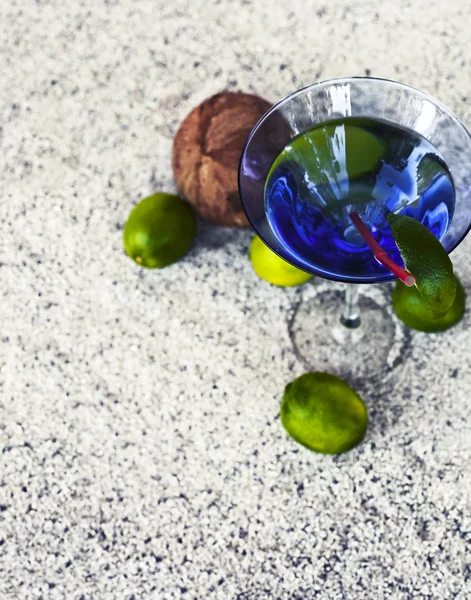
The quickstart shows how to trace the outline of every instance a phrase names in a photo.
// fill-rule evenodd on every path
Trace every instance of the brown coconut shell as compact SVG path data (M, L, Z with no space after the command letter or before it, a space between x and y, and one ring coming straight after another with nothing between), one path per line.
M269 102L257 96L243 93L222 92L205 100L186 117L176 134L173 145L172 164L175 180L179 191L203 218L221 225L241 227L248 227L249 225L242 207L238 190L238 169L240 157L247 137L258 120L271 106Z

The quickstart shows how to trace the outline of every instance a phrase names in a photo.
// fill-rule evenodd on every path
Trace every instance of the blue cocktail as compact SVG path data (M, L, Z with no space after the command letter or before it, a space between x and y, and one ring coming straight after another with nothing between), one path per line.
M444 237L453 216L455 191L451 175L442 156L427 140L411 131L378 120L347 117L319 125L297 136L284 148L271 167L265 187L265 209L270 227L287 252L301 262L307 271L315 271L325 277L345 275L351 277L391 277L391 273L375 259L370 249L352 222L349 214L356 212L367 226L380 246L397 262L401 262L401 257L394 240L387 219L388 212L399 212L419 220L440 239Z
M388 282L396 277L377 261L352 221L351 214L358 214L372 235L396 262L402 262L387 222L389 212L401 213L418 219L438 237L447 251L451 252L465 236L471 224L471 136L452 112L435 99L413 88L391 81L369 78L348 78L319 83L290 95L266 113L251 132L241 159L239 177L240 194L248 217L257 233L268 246L288 262L318 276L351 284ZM397 363L398 354L390 355L400 327L391 315L387 301L380 301L381 292L369 289L367 298L358 300L358 286L348 286L343 312L338 310L338 292L317 284L303 316L294 318L294 341L298 330L305 346L300 352L311 366L320 367L335 354L339 354L338 373L353 361L351 346L355 345L355 355L361 364L392 366Z

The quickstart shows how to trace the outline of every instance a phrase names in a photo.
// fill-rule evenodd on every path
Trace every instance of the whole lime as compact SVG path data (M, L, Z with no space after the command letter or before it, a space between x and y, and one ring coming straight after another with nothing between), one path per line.
M256 273L259 277L272 284L279 286L294 286L302 284L312 278L312 275L303 271L292 265L280 257L269 248L258 236L254 236L250 246L249 257Z
M460 280L456 276L456 293L454 301L445 316L435 319L416 287L407 287L398 281L395 287L392 298L394 311L398 317L404 324L410 328L429 333L443 331L453 326L461 320L465 311L466 295Z
M281 421L288 434L296 441L311 450L326 454L338 454L349 450L355 446L363 439L367 429L368 417L366 406L354 390L343 380L331 374L319 372L312 372L302 375L286 386L281 407Z
M196 218L190 205L176 195L162 193L158 193L142 199L132 210L125 225L123 235L124 248L127 254L139 265L148 268L162 268L176 261L186 254L190 248L194 239L196 231Z

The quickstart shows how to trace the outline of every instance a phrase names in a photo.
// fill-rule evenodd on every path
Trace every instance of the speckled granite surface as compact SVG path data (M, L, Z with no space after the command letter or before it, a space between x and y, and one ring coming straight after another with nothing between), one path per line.
M133 203L153 190L173 190L170 163L171 138L186 112L205 97L224 88L256 92L272 101L319 78L365 73L402 80L435 94L471 126L471 9L462 1L369 2L241 1L28 2L10 0L0 3L0 259L1 389L0 436L0 595L1 599L151 599L292 600L466 599L471 596L470 520L471 399L470 312L454 331L431 337L413 333L411 355L397 372L397 382L362 391L372 420L365 442L356 450L337 458L316 456L295 445L284 433L277 415L284 385L305 369L293 352L286 325L293 307L311 288L279 290L257 280L245 256L251 233L201 226L196 246L184 262L160 272L142 272L121 252L121 228ZM453 255L466 289L471 292L470 238Z

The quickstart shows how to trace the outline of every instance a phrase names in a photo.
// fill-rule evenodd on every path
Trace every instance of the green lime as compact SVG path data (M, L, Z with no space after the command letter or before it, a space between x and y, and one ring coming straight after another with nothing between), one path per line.
M436 332L443 331L453 326L461 320L465 311L466 295L464 290L458 278L456 278L456 293L454 301L451 307L448 311L445 316L435 319L425 303L422 297L416 287L408 287L398 281L394 290L392 299L395 312L399 319L407 326L413 329L425 332Z
M319 372L312 372L302 375L286 386L281 407L281 420L284 427L291 437L300 444L314 451L326 454L337 454L347 451L361 442L366 432L368 421L368 415L366 407L361 399L349 385L339 378L330 374Z
M125 251L133 260L141 266L149 268L162 268L176 261L186 254L191 247L196 231L196 220L192 209L190 205L177 196L164 193L157 193L142 200L132 210L124 228L123 237Z
M454 302L456 291L456 278L453 271L453 266L447 253L437 238L423 225L415 219L399 214L389 213L388 220L394 237L406 267L410 273L415 276L417 288L425 303L431 312L434 318L444 317Z
M312 278L312 275L301 270L295 267L280 257L269 248L264 243L258 236L254 236L250 246L249 257L253 267L258 276L268 282L278 286L294 286L302 284Z

